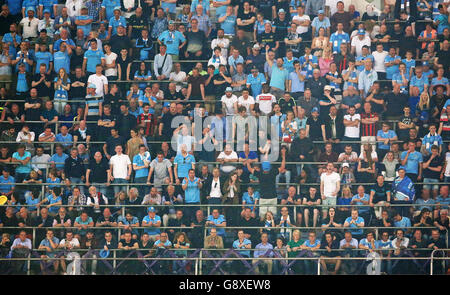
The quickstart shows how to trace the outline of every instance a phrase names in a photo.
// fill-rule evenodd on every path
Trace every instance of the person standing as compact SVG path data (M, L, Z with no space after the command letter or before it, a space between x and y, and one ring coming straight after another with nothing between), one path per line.
M335 207L336 205L337 196L340 190L340 181L341 179L339 174L334 171L335 167L334 167L333 163L329 162L326 167L326 172L322 173L320 177L320 191L323 205L326 205L322 208L323 220L327 217L328 206Z
M131 162L128 155L123 154L123 149L121 145L116 145L115 150L116 154L110 158L110 168L108 178L108 185L111 181L116 184L123 184L127 183L130 179L130 177L132 170ZM116 185L113 187L115 195L121 191L126 191L126 187L123 185Z
M200 204L200 189L202 188L203 184L198 177L195 176L195 169L189 169L188 176L183 179L182 183L182 188L185 192L185 204L190 205L185 208L186 216L189 220L194 220L194 214L198 209L198 207L192 205Z

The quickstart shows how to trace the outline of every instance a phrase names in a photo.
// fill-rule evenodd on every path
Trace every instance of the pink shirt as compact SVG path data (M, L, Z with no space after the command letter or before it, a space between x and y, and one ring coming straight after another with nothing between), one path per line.
M321 76L323 76L330 71L330 69L329 71L330 65L333 61L333 59L332 58L328 59L328 60L321 57L320 59L319 57L319 62L318 62L320 69Z

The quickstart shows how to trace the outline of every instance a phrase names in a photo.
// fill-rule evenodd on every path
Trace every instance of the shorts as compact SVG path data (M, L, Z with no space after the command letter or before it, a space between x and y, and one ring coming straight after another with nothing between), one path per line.
M331 207L335 207L337 202L337 197L330 197L326 196L325 199L326 200L322 200L322 204L325 205L322 207L322 211L329 211L327 210Z
M428 178L424 178L423 181L424 183L423 188L427 190L431 190L429 189L435 190L439 190L439 185L437 184L431 185L429 184L438 183L439 181L438 179Z

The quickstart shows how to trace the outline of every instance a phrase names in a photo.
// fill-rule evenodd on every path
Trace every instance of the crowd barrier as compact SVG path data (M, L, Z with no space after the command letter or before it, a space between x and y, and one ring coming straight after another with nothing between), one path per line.
M257 274L256 269L270 261L272 266L276 264L275 274L292 275L299 274L299 270L303 274L321 275L323 271L320 262L331 263L330 258L323 255L328 250L322 249L312 250L302 250L294 257L289 257L287 251L282 255L279 250L266 250L262 256L251 258L253 252L259 249L245 249L251 253L250 257L241 255L241 251L233 249L201 249L182 249L187 253L181 256L173 249L138 249L125 251L120 249L109 249L110 255L104 258L100 257L100 250L94 249L76 249L55 251L54 257L41 258L42 250L32 249L27 257L19 258L0 258L0 265L4 263L11 265L20 262L24 263L21 272L31 275L32 263L39 263L46 274L54 274L50 269L54 260L58 261L72 255L72 259L68 263L68 274L88 274L87 263L95 263L95 270L99 269L99 264L103 269L103 274L112 275L118 275L123 273L122 266L126 263L133 263L133 274L145 274L152 275L161 274L224 275L237 271L241 274ZM414 256L411 249L403 250L399 256L387 255L386 252L393 252L393 248L371 251L359 249L339 249L333 250L340 256L333 258L332 264L336 265L336 260L340 260L343 269L346 263L346 274L378 274L394 268L401 262L410 262L409 267L415 267L418 273L434 275L437 270L441 274L446 274L449 259L448 254L450 249L444 249L432 250L430 257ZM414 249L414 253L425 251L429 253L431 249ZM232 264L236 262L240 263L237 267ZM11 267L6 274L11 274ZM73 252L79 255L69 254ZM379 254L374 256L373 252Z

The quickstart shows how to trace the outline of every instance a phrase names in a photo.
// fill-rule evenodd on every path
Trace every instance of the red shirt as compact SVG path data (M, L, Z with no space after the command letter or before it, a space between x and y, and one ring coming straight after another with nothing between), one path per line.
M373 118L378 117L378 114L374 112L368 113L364 113L366 112L359 114L361 115L361 136L376 136L376 131L377 133L376 127L376 123L368 124L366 124L362 123L362 120L365 119Z
M148 113L148 114L141 113L137 118L137 124L139 125L143 123L144 124L145 132L145 136L153 136L153 135L155 128L153 127L157 125L156 118L153 114Z

